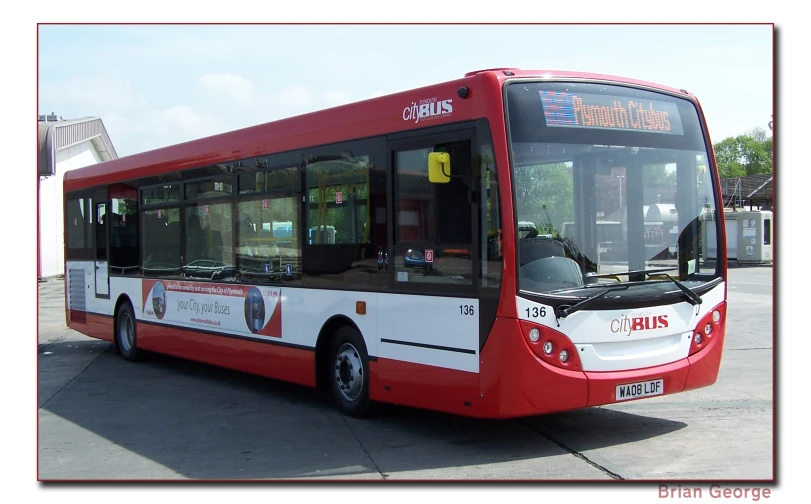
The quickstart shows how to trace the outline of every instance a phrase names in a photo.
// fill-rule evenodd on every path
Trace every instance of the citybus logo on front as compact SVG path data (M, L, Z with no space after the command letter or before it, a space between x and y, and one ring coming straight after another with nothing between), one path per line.
M426 120L446 117L452 114L453 110L452 99L448 99L439 101L435 98L424 99L417 102L413 102L408 106L403 109L402 117L404 121L413 121L417 123L421 120Z
M661 315L657 316L645 314L632 314L632 317L625 315L610 322L610 329L612 333L620 333L629 336L636 331L640 331L667 328L668 324L667 315Z

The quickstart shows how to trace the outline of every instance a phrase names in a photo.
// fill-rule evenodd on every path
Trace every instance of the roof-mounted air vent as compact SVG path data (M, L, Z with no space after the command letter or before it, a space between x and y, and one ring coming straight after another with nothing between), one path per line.
M478 70L466 73L465 77L473 76L479 73L495 71L513 72L519 70L518 68L510 67L505 67L501 68L493 68Z

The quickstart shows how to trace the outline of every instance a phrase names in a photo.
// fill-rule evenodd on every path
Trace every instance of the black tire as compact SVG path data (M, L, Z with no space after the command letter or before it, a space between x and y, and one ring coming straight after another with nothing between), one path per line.
M353 327L345 326L339 329L333 337L328 365L328 375L333 398L338 408L342 413L355 418L361 418L367 415L370 409L369 390L369 362L366 347L362 336Z
M138 361L142 353L137 350L137 336L134 312L131 306L127 301L120 305L116 318L115 331L115 341L119 354L125 359L129 361Z

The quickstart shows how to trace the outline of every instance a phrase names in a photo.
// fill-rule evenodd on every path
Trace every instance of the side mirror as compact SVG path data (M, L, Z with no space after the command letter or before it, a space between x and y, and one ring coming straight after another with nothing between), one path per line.
M428 167L429 181L432 183L446 183L450 182L451 167L450 166L450 154L442 152L433 152L428 154Z

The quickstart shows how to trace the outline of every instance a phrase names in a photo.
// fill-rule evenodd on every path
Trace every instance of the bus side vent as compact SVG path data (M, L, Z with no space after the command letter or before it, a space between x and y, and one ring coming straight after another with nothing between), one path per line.
M85 270L81 269L70 269L68 272L68 301L69 309L84 312L86 311L85 276Z

